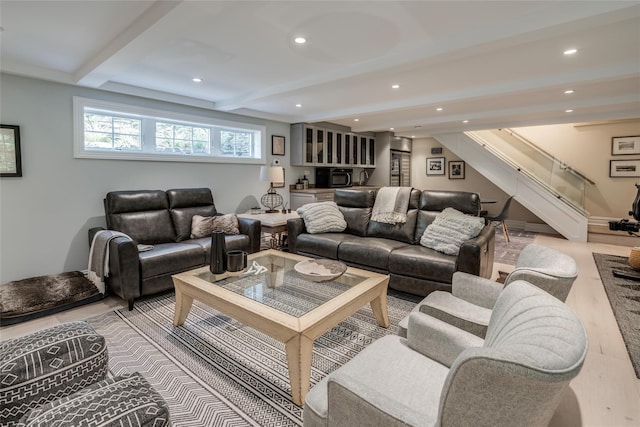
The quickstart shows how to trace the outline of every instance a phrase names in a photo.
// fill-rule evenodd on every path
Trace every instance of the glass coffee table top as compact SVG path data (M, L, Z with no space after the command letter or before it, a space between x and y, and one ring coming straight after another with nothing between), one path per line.
M333 280L324 282L313 282L305 278L293 268L301 260L289 257L285 253L273 251L268 251L250 255L248 263L250 268L254 262L267 269L257 274L249 271L236 276L215 275L207 271L198 273L196 277L270 307L296 317L300 317L367 279L367 277L358 275L348 271Z

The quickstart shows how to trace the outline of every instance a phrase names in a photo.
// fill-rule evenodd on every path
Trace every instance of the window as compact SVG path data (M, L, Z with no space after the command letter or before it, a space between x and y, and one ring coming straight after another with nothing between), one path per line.
M265 162L265 126L186 115L74 97L75 157L84 158L202 162L246 163L261 164Z

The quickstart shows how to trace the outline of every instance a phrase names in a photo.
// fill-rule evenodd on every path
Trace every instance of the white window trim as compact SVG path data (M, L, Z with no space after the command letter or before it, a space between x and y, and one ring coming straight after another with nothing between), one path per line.
M211 163L244 164L266 164L266 126L242 122L238 122L215 118L210 118L147 108L74 96L73 101L74 135L74 158L125 160ZM85 107L100 109L116 112L181 122L188 124L213 126L244 130L260 131L261 135L260 148L260 158L248 158L221 156L211 156L160 154L145 152L121 152L90 150L86 150L84 144L84 113Z

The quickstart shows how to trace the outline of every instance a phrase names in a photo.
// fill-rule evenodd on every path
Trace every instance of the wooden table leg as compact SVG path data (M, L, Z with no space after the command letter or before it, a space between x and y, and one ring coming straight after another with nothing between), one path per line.
M184 324L192 306L193 301L193 297L186 295L182 292L181 286L174 281L176 303L173 323L175 327L176 326L180 326Z
M388 317L387 300L387 295L386 290L373 300L370 303L371 308L376 318L378 325L387 328L391 325Z
M310 385L311 364L313 348L313 341L304 335L299 334L285 344L292 398L293 402L298 406L302 406Z

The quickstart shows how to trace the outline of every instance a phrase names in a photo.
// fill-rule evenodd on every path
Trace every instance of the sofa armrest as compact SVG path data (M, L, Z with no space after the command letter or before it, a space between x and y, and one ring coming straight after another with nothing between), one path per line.
M457 260L457 271L460 271L486 278L491 277L494 259L495 241L495 229L491 224L487 224L482 230L479 235L472 239L466 241L461 245Z
M338 370L330 375L327 386L328 409L327 414L327 425L334 426L374 425L381 426L396 426L419 425L424 423L423 414L406 405L395 396L390 396L382 390L377 390L361 382L354 376Z
M431 359L436 361L450 368L460 353L469 348L483 346L484 339L456 327L436 318L420 312L410 313L409 322L407 333L407 339L409 347Z
M113 239L109 242L109 275L107 279L108 288L117 295L126 300L130 301L141 296L140 269L139 253L137 247L136 242L129 238L120 236Z
M238 217L238 224L240 233L248 236L250 241L250 253L260 252L261 232L261 223L258 219Z
M294 218L287 221L287 238L289 250L290 253L297 253L297 237L301 234L306 232L306 229L304 221L302 218Z
M500 283L484 278L462 272L454 272L452 282L452 295L468 302L488 309L492 309L496 302L500 293L505 286Z

